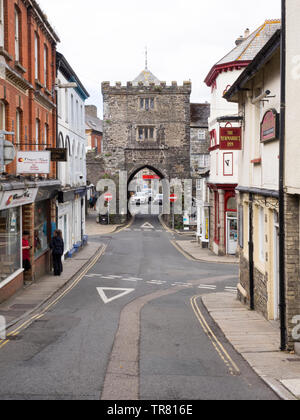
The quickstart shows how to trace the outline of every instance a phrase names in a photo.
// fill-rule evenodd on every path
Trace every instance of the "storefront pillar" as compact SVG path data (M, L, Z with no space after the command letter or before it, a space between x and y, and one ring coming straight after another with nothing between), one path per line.
M221 257L222 256L226 255L226 251L225 230L225 194L224 190L218 190L219 198L219 214L220 232L220 236L219 249L218 253Z
M22 207L22 235L24 231L28 231L29 233L29 243L32 247L30 251L30 260L32 268L28 271L24 273L24 282L32 282L34 279L35 267L34 248L33 243L34 245L34 203L30 204L29 204Z

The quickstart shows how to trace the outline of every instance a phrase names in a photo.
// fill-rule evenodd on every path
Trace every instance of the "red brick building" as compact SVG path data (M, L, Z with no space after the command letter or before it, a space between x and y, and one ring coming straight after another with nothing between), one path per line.
M0 0L0 129L15 134L5 135L6 139L14 144L16 151L44 151L48 148L56 147L56 97L55 88L56 66L56 45L60 41L43 12L35 0ZM16 173L17 158L5 167L6 173L1 175L0 184L0 302L8 297L23 285L24 277L28 281L34 280L49 270L49 243L55 223L55 203L53 199L60 184L56 179L56 164L51 161L49 173L29 174ZM29 242L32 247L30 254L32 269L24 275L21 240L23 230L28 230L30 234Z

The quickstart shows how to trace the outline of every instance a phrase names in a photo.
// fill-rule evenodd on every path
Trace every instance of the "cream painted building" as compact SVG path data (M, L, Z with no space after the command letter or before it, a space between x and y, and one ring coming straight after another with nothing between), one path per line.
M211 139L210 149L211 163L208 184L211 192L210 197L210 240L209 247L217 255L235 255L237 251L238 239L237 224L238 226L236 194L235 190L240 180L240 167L239 163L241 156L240 141L233 142L222 142L222 137L226 138L227 134L220 134L226 132L234 139L240 138L240 130L242 118L237 104L233 102L227 102L224 98L224 93L229 90L238 78L249 65L257 54L265 45L280 26L280 20L267 20L251 34L248 28L243 36L236 41L236 47L212 67L205 80L206 85L211 87L211 113L209 121L210 141Z
M279 316L279 292L278 227L279 151L280 80L280 42L281 32L279 28L256 56L252 62L224 96L228 101L238 103L239 107L239 114L242 118L242 132L243 146L239 158L238 201L238 235L240 262L240 272L239 297L252 308L260 312L269 320L277 320Z
M286 100L285 125L286 129L285 136L284 187L285 185L285 221L284 225L285 235L285 273L284 277L286 293L286 313L287 335L288 348L295 349L299 354L300 348L300 339L293 333L300 315L300 256L299 252L300 220L300 151L299 143L300 139L300 120L299 116L300 102L300 34L299 30L300 10L300 4L299 0L287 0L286 5ZM296 346L294 342L298 342Z

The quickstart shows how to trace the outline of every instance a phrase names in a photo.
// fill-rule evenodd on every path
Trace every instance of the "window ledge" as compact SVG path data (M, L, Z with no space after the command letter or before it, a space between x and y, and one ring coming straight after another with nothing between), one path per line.
M13 57L3 48L5 47L0 47L0 55L5 57L7 60L12 61L13 59Z
M52 96L52 93L45 87L44 89L45 93L49 96Z
M43 86L41 82L37 79L35 79L35 83L38 88L41 89L43 88Z
M21 65L19 61L16 61L15 64L16 69L20 71L20 72L24 74L25 73L28 71Z

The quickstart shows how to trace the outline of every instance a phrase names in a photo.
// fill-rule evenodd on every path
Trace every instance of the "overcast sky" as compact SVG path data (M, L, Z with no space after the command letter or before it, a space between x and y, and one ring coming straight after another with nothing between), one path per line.
M61 39L58 49L67 59L90 94L89 104L96 104L99 108L99 116L102 117L101 81L121 82L125 83L134 79L145 68L145 45L148 49L148 68L160 80L170 82L176 79L181 85L184 80L191 80L193 85L191 101L196 102L210 101L210 91L203 82L212 66L235 46L235 41L248 28L252 32L267 19L280 19L280 0L204 0L153 0L149 1L137 0L37 0Z

